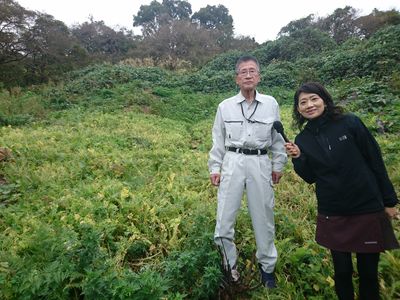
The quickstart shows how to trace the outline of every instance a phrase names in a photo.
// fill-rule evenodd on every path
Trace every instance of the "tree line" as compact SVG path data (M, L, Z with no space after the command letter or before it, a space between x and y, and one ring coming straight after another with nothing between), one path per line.
M10 89L16 86L25 86L62 80L64 73L93 64L108 62L113 64L123 62L137 66L149 65L164 67L170 69L200 67L217 55L231 50L252 51L259 46L252 37L244 36L234 36L233 19L224 5L213 6L208 5L193 14L190 2L179 0L152 1L149 5L142 5L136 15L133 15L133 26L141 27L142 35L134 35L132 31L125 28L111 28L102 21L98 21L91 18L86 22L69 27L49 14L28 10L20 5L14 0L0 0L0 87ZM375 32L385 26L400 24L400 14L397 10L384 11L374 10L368 15L360 17L354 8L346 6L323 18L317 18L313 15L290 22L280 30L277 41L290 39L292 47L280 48L274 55L276 59L290 59L308 50L296 48L296 40L310 39L310 46L315 50L342 44L352 39L367 39ZM265 49L269 42L266 42L261 49Z

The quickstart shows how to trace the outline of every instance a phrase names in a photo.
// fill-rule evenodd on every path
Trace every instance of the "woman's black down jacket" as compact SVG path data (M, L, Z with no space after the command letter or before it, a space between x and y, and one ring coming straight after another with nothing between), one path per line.
M295 140L301 151L301 157L292 160L296 173L308 183L316 183L316 192L318 203L318 212L327 215L351 215L382 211L386 207L394 207L398 200L392 184L388 177L379 147L374 138L359 118L351 114L346 114L335 120L331 120L325 115L313 120L310 120Z

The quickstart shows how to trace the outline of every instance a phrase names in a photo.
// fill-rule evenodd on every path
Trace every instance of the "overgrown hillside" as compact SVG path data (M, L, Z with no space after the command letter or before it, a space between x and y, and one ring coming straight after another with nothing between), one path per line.
M242 284L218 292L221 280L220 257L212 242L216 205L216 189L209 184L206 162L211 143L210 133L216 107L221 100L236 92L233 79L233 65L239 53L233 52L218 57L199 71L187 73L170 72L157 68L136 68L124 65L98 65L70 74L61 85L37 86L27 90L14 89L12 95L5 91L0 94L0 146L11 151L2 150L0 166L0 299L213 299L234 291L239 299L334 299L332 271L328 253L314 242L316 203L313 186L306 185L294 173L289 162L281 183L276 186L276 244L280 255L277 267L278 289L269 292L259 286L258 271L254 263L255 243L245 200L238 219L236 235L240 253L239 268L243 274ZM302 80L315 79L325 82L337 101L363 118L378 140L396 190L400 194L399 122L400 104L399 27L391 27L364 41L345 44L340 49L321 51L302 57L277 61L271 56L282 41L260 47L254 52L263 64L261 91L275 96L281 104L283 122L289 137L293 138L297 131L291 128L291 103L294 89ZM400 299L400 251L383 253L380 265L382 299ZM393 223L400 238L399 219Z

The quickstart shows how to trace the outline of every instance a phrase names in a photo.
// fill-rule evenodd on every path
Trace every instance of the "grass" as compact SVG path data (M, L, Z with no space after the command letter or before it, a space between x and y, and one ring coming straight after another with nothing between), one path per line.
M209 184L207 165L208 152L211 146L211 128L216 106L227 94L182 93L177 89L138 87L136 83L123 83L109 91L77 96L68 110L55 110L47 108L50 100L41 96L40 92L23 93L12 102L6 94L1 94L1 104L7 120L0 129L0 146L12 149L12 158L0 163L0 176L6 180L0 187L0 299L80 299L83 295L88 299L203 299L217 297L220 277L219 256L212 242L216 205L216 189ZM252 261L255 251L255 243L245 200L237 222L236 240L239 250L239 268L247 279L248 289L239 294L238 298L267 299L334 299L332 268L328 252L314 242L316 207L314 188L301 181L288 163L281 183L276 186L276 244L280 255L277 267L278 289L270 292L258 286L257 269ZM400 298L400 252L396 250L382 255L380 266L380 281L383 300ZM399 167L400 161L396 154L400 146L397 132L377 136L397 193L400 187ZM292 140L297 132L291 128L291 105L281 104L282 120L288 137ZM370 128L376 123L376 115L363 110L362 117ZM290 91L274 88L273 93L288 103ZM17 115L30 117L29 121L20 123L14 122ZM397 229L400 223L397 219L393 224Z
M0 92L0 146L12 150L12 157L0 162L0 299L7 299L172 299L214 299L218 297L221 278L220 259L212 240L215 222L217 190L209 184L207 165L208 152L211 147L211 128L217 104L235 92L213 93L191 92L178 75L169 83L167 74L156 69L141 70L141 81L135 69L99 66L75 74L73 79L58 87L50 86L34 87L28 90L18 90L11 96L4 92ZM253 260L256 248L245 198L236 224L236 241L239 251L239 268L244 279L238 298L267 299L331 299L335 297L329 253L314 242L316 207L314 188L301 181L288 162L283 179L276 187L276 243L279 255L277 267L278 289L269 292L259 286L258 270ZM389 174L398 193L400 188L398 123L399 99L375 82L365 78L344 81L331 89L334 95L363 118L380 143ZM400 299L400 251L396 250L382 255L380 266L380 281L383 299ZM287 137L293 140L297 131L291 127L291 91L280 87L259 89L276 97L281 105L281 114ZM377 122L383 123L387 129L386 134L377 134ZM345 98L351 95L360 95L355 102ZM397 219L393 222L398 235L400 225Z

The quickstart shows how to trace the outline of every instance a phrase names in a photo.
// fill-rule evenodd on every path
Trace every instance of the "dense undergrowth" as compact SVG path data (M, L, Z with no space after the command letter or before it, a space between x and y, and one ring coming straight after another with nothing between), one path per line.
M0 93L0 146L10 149L11 153L0 162L0 299L216 299L229 291L219 292L221 277L220 258L212 240L215 219L216 191L209 183L206 162L211 143L211 127L217 103L236 92L231 67L238 53L229 53L218 58L196 73L172 73L156 68L134 68L127 66L98 65L70 74L63 84L33 87L27 90L14 89L12 95L4 91ZM323 56L270 64L265 57L260 91L275 96L281 105L282 118L288 137L293 138L298 130L290 128L293 88L304 79L318 79L325 82L337 101L360 116L378 139L395 189L400 193L399 125L400 72L393 63L399 53L372 47L365 54L366 45L358 42L351 52L345 52L347 45L328 59ZM238 299L334 299L332 269L328 252L314 242L316 207L313 186L307 185L298 178L288 163L281 183L276 186L276 244L280 255L277 267L278 289L269 292L258 285L258 271L254 262L255 244L245 200L237 221L236 233L243 283L236 295ZM396 250L382 254L380 266L382 299L400 299L400 252ZM378 61L372 51L381 51L390 67L385 75L379 66L364 69L362 76L353 76L349 70L335 77L327 71L329 64L344 65L361 53L368 59ZM324 73L315 67L325 59ZM395 219L394 224L399 237L399 221ZM390 37L393 31L383 33Z

